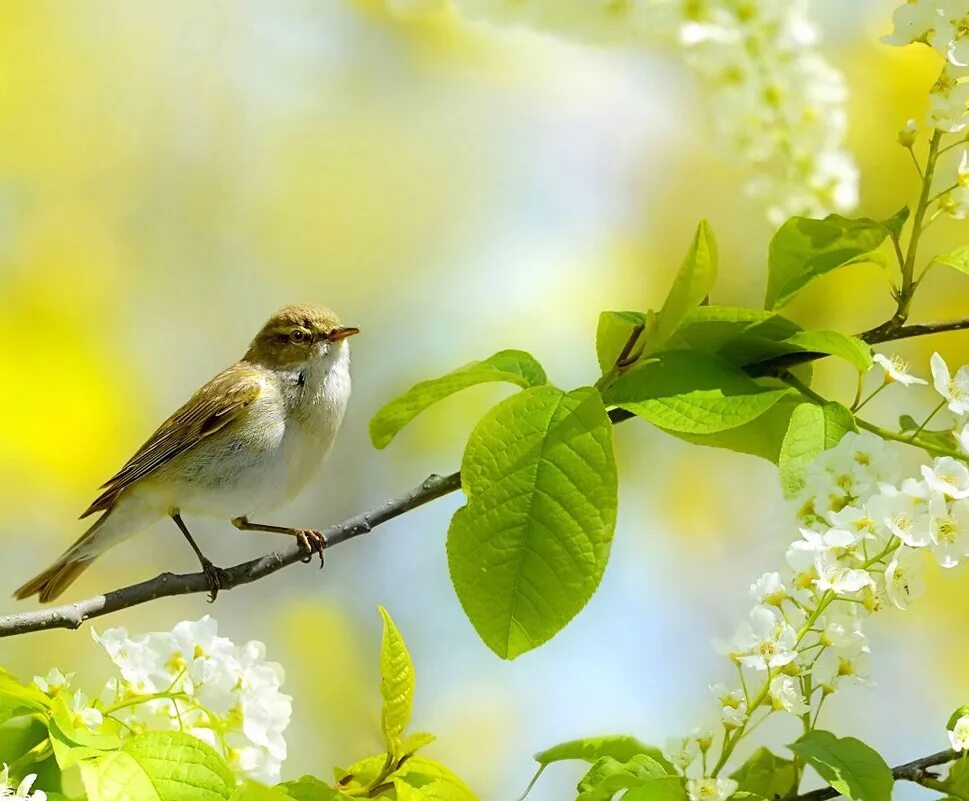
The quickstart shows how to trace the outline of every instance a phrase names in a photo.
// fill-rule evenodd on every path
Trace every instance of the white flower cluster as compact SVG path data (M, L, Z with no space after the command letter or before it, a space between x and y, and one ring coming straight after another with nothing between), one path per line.
M835 447L820 454L807 468L804 486L795 501L801 536L787 547L784 570L765 573L749 587L753 608L732 639L716 644L735 663L740 680L737 688L719 684L710 687L719 707L726 755L749 728L776 710L815 720L823 700L847 684L866 682L869 647L863 624L870 615L889 606L904 610L922 591L923 552L931 552L943 567L950 568L969 558L969 441L969 367L963 367L953 377L938 353L931 360L934 387L963 430L957 436L967 457L941 456L921 466L919 477L901 477L892 444L869 432L847 433ZM712 737L694 737L669 742L666 754L684 774L700 753L705 754ZM710 777L689 780L691 801L723 801L732 791L715 773ZM903 362L882 357L878 362L885 372L884 385L927 383L909 375ZM950 727L949 736L954 748L969 749L969 713Z
M930 103L927 122L930 126L948 132L962 131L969 123L966 113L969 99L969 29L969 4L964 0L910 0L896 9L893 16L894 28L893 33L883 38L886 43L902 46L917 42L923 43L935 49L944 59L943 69L930 91Z
M762 172L748 184L748 192L767 201L769 219L777 225L794 215L820 217L832 211L849 211L857 205L859 172L850 154L844 148L847 90L843 76L823 59L816 49L817 32L807 16L805 0L718 0L698 3L687 0L654 0L657 8L674 17L689 64L711 81L715 89L713 115L720 133L732 148Z
M9 799L9 801L46 801L47 797L46 793L41 790L30 791L37 778L36 774L29 774L15 788L10 785L9 772L9 767L5 763L0 771L0 799Z
M130 638L123 627L93 634L120 670L122 680L112 682L107 691L115 696L105 702L103 712L121 720L129 730L139 731L151 728L176 728L196 736L221 751L238 771L256 780L271 783L279 779L281 765L287 755L283 733L291 719L291 697L280 692L284 673L281 665L266 661L264 644L253 640L240 647L218 634L216 621L207 616L196 622L182 621L170 632L156 632Z

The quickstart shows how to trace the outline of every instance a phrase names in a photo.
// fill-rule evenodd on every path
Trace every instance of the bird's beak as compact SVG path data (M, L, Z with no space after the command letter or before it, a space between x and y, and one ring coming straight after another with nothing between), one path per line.
M336 327L329 332L326 338L329 341L338 341L359 333L360 329L356 327Z

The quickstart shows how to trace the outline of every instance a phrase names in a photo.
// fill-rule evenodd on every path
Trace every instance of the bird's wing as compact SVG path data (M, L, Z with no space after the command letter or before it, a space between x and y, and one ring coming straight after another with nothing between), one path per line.
M216 376L195 393L184 405L171 415L120 470L101 486L102 492L81 516L83 518L96 512L109 509L124 490L242 416L259 395L263 385L259 371L244 363L237 363Z

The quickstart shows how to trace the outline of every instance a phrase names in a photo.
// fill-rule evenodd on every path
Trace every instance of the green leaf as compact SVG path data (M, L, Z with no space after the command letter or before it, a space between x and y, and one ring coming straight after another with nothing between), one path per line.
M645 754L661 765L666 772L673 772L673 766L662 755L658 748L646 744L631 735L607 735L603 736L577 739L558 744L535 755L534 759L542 765L547 765L554 762L570 760L580 760L592 763L604 757L610 757L621 762L626 762L639 754Z
M775 234L769 246L768 279L765 308L776 309L788 304L800 291L820 277L832 271L855 263L872 262L884 265L886 261L883 254L876 251L894 229L898 215L885 222L878 222L867 218L850 219L837 215L830 215L823 220L795 217L784 223Z
M469 363L439 378L418 383L402 395L382 407L371 420L369 430L373 445L378 448L384 448L407 423L431 405L461 390L478 384L490 382L508 382L524 388L543 385L548 382L542 366L528 353L516 350L505 350L494 354L486 359Z
M36 713L47 713L51 699L32 684L25 686L4 669L0 667L0 723L15 717Z
M247 781L242 784L238 785L230 797L230 801L294 801L295 797L288 794L282 784L274 787L269 787L256 782ZM323 795L311 796L305 796L297 801L329 801L329 799L339 799L339 795L334 793L330 796Z
M797 494L804 486L808 465L822 452L835 446L847 432L857 430L852 412L839 403L833 401L822 405L806 402L798 405L791 417L783 442L778 462L782 487L785 497L790 498Z
M703 219L699 224L693 240L666 299L656 317L655 324L649 332L646 353L654 353L661 349L670 337L675 332L689 312L698 307L708 295L716 277L718 254L715 237L707 222Z
M289 798L295 801L338 801L349 797L313 776L306 775L295 781L284 782L273 788L283 790Z
M427 757L417 755L405 761L393 776L397 779L402 780L412 787L418 788L431 798L441 798L447 801L476 801L476 795L460 778L444 765ZM445 785L449 790L444 790Z
M765 747L761 747L736 771L730 777L738 782L738 789L767 799L786 798L796 787L797 777L792 761L776 756Z
M956 450L960 447L952 429L928 429L922 428L918 435L919 441L941 449ZM919 431L920 424L909 415L905 414L899 417L899 426L902 433Z
M626 372L604 391L603 398L607 404L621 407L669 431L698 434L709 434L737 427L757 418L766 412L788 392L787 388L761 386L731 363L717 356L693 351L680 350L660 353L653 359Z
M894 782L891 770L880 755L861 741L851 737L839 738L829 732L821 730L812 730L803 735L798 741L790 745L790 749L812 766L827 783L840 793L858 801L890 801Z
M411 755L415 753L420 749L435 741L436 737L432 734L427 732L415 732L403 738L400 747L400 751L401 755Z
M379 612L383 621L380 662L381 670L381 694L383 701L381 724L388 752L395 755L398 753L402 735L409 721L412 709L415 680L414 668L405 643L391 616L384 607L380 605Z
M744 425L711 434L691 434L680 432L667 431L668 434L697 445L726 449L763 458L775 464L778 463L782 442L787 431L793 411L802 402L800 394L792 390L789 394L785 395L765 413Z
M617 500L617 475L612 446L612 426L598 392L589 386L567 393L549 386L524 390L496 406L478 424L467 443L462 465L462 480L468 503L454 515L448 532L447 549L451 577L460 602L484 642L502 658L512 658L547 641L583 607L597 587L606 564L615 524Z
M605 311L600 313L596 337L596 350L598 363L603 374L608 373L613 367L635 328L640 327L645 328L647 321L647 315L641 312L627 311Z
M904 206L891 217L886 220L882 223L888 232L896 238L900 237L905 223L908 219L910 215L910 211L908 207Z
M643 754L638 754L625 761L620 761L607 755L596 761L577 785L578 795L575 801L609 801L618 791L635 787L641 787L660 779L664 785L678 787L682 785L682 781L678 776L669 774L658 762Z
M156 731L138 735L127 741L121 749L110 753L95 761L81 763L81 773L89 801L187 801L225 801L233 794L236 782L228 767L216 751L196 737L177 731Z
M952 762L948 775L945 780L946 791L953 796L964 801L969 798L969 760L964 756Z
M935 262L955 269L965 274L969 275L969 245L964 245L957 248L949 253L935 256L933 260Z
M774 342L786 339L802 330L797 324L774 312L737 307L700 306L688 313L679 327L667 343L667 349L690 349L719 354L740 365L765 357L755 354L745 354L746 361L735 361L734 356L746 350L741 344L746 340Z
M870 346L859 338L847 335L837 331L820 330L799 332L784 340L781 344L790 347L792 352L814 352L836 356L846 360L863 373L871 369L873 362Z

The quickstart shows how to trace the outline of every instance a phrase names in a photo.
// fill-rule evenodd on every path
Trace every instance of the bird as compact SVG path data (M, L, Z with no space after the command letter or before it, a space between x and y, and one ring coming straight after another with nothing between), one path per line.
M318 553L322 567L325 539L321 531L252 522L250 516L280 507L303 489L329 454L342 423L351 393L349 337L358 333L360 328L342 325L332 310L318 304L288 305L272 315L255 336L242 358L206 382L185 404L175 411L106 483L80 519L99 514L93 524L52 565L14 591L17 600L37 595L42 603L57 599L100 554L168 516L194 550L209 585L209 601L214 601L227 573L213 564L199 549L181 515L227 518L237 529L291 535L298 540L308 562Z

